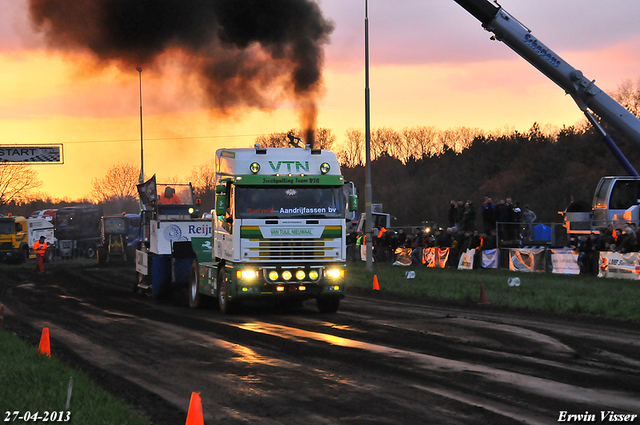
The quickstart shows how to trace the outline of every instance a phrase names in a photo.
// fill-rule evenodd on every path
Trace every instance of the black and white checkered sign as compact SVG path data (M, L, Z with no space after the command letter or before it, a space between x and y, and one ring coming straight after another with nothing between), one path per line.
M56 163L63 163L62 145L43 146L31 145L25 145L21 146L15 145L0 145L0 163Z

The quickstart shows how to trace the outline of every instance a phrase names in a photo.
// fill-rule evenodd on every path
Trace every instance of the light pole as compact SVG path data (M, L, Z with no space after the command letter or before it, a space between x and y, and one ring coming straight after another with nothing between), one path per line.
M369 42L368 19L368 1L365 0L365 128L366 154L365 173L365 215L366 219L365 223L366 261L366 270L369 272L373 271L373 244L372 217L372 198L370 144L370 101L369 78Z
M140 116L140 136L141 158L141 167L140 172L139 183L144 183L144 167L143 144L143 123L142 100L142 93L141 76L142 70L141 66L136 68L139 74L139 94Z

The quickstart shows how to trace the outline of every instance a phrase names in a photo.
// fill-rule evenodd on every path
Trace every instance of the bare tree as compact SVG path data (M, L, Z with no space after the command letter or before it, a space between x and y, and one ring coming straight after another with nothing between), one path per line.
M351 128L346 130L345 134L347 137L347 141L343 144L342 148L338 150L337 155L341 164L347 167L352 168L364 163L364 133L360 130Z
M188 177L188 179L192 184L195 192L202 192L211 191L215 190L216 179L215 172L215 159L212 159L204 163L194 167Z
M331 129L321 127L316 130L315 141L315 147L319 149L332 150L336 141L337 137L333 133Z
M289 139L287 135L292 133L295 137L299 137L296 129L292 129L287 132L280 132L272 133L268 135L263 135L259 136L254 140L254 144L258 144L260 146L264 148L274 147L275 148L282 148L289 147Z
M457 153L459 153L468 148L472 143L475 138L484 135L483 131L477 128L461 127L457 127L448 129L441 133L441 138L443 145L448 147Z
M611 97L627 109L636 116L640 118L640 78L635 86L631 80L627 79L620 84L615 92L611 93Z
M93 187L90 197L99 203L113 202L118 206L122 207L132 202L135 202L138 196L136 185L138 184L140 175L139 168L133 165L124 163L118 163L109 169L105 177L101 179L94 178L92 183Z
M254 140L254 144L257 144L264 148L274 147L277 148L282 148L291 147L289 135L300 138L303 144L310 144L310 141L306 140L301 136L301 132L295 129L291 129L287 132L278 132L259 136ZM336 141L336 137L330 129L326 128L318 128L315 133L315 142L314 147L320 149L331 150Z
M0 207L9 203L22 201L29 197L32 190L42 186L42 182L38 178L38 173L29 166L24 164L6 163L0 163Z
M216 178L215 159L212 159L204 163L194 167L188 177L189 180L192 184L195 196L201 200L201 211L209 211L215 208L215 194Z
M403 130L403 137L405 141L407 154L410 154L414 159L419 160L426 156L428 157L435 156L442 154L445 148L439 138L440 131L435 126L418 126L416 127L408 128Z
M383 155L387 154L388 156L395 157L401 160L403 159L397 156L399 152L402 138L400 134L392 128L386 127L380 127L371 131L371 154L372 160L376 159Z

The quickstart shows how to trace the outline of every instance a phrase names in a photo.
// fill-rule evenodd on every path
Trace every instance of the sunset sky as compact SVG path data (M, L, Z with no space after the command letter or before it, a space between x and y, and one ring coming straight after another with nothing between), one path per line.
M477 20L452 0L369 0L369 16L371 52L371 127L401 128L425 125L444 129L463 126L494 130L507 127L525 131L534 123L570 126L583 117L569 96L500 42L492 42ZM42 190L53 197L76 199L89 195L93 178L101 178L117 162L140 165L139 80L135 65L126 70L109 63L97 64L80 51L62 52L48 46L42 34L34 31L29 19L27 0L0 0L0 144L64 144L64 165L33 165L44 183ZM195 166L214 158L215 150L224 147L249 147L257 136L300 127L299 112L292 102L284 101L270 109L230 109L225 116L208 109L201 88L184 72L180 52L161 56L155 67L143 67L142 78L145 175L156 174L159 182L171 178L185 179ZM637 81L640 77L640 3L629 0L540 0L536 1L502 0L501 5L530 29L535 36L604 90L614 90L625 80ZM324 50L323 95L320 99L317 126L331 128L341 142L348 128L364 129L364 0L323 0L319 2L324 18L333 22L335 28Z

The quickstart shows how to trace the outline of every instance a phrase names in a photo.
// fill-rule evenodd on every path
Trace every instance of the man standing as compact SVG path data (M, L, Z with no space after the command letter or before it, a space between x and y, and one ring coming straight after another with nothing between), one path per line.
M484 233L488 235L493 230L495 230L495 205L490 197L487 195L482 205L482 210L481 215L482 213L483 227Z
M41 236L39 240L34 243L33 248L36 255L37 261L36 265L33 270L36 272L44 273L44 258L48 245L45 240L45 236Z

